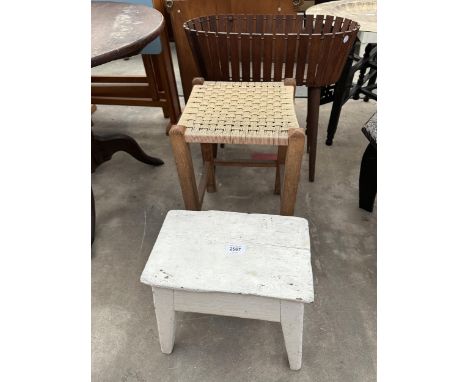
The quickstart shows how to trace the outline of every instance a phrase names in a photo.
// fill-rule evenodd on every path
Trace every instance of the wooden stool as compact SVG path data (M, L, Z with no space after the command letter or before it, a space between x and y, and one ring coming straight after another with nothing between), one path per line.
M205 190L212 192L216 192L215 175L215 166L222 165L231 166L276 167L275 193L281 195L280 214L285 215L293 215L300 175L301 161L303 155L305 134L298 124L294 107L295 80L287 79L283 82L251 82L247 83L231 82L205 82L201 77L193 80L194 87L178 124L172 127L169 133L186 210L200 210ZM223 143L238 144L278 145L278 160L249 161L245 160L223 161L216 159L214 145ZM188 143L200 143L204 164L204 173L197 189L192 160ZM285 166L283 188L281 184L281 168Z
M280 322L291 369L296 370L301 368L302 356L303 312L305 304L313 301L313 283L308 223L304 218L216 211L195 212L173 210L168 213L141 277L141 282L152 287L161 351L167 354L172 353L175 336L175 311L194 312Z

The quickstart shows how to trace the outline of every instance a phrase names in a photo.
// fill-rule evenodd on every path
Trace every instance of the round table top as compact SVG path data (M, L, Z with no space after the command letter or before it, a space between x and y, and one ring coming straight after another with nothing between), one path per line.
M377 33L377 0L338 0L340 1L335 1L324 3L310 7L306 10L306 14L321 14L341 17L350 19L359 23L360 25L360 32L372 32Z
M109 2L92 2L91 5L92 16L91 67L97 66L113 60L125 57L132 54L136 54L159 35L164 25L164 18L160 12L155 9L143 5Z

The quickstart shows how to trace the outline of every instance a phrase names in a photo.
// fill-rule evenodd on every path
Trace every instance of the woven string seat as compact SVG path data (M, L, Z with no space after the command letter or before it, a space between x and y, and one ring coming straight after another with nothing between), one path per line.
M203 85L195 85L178 124L186 127L185 138L186 142L274 145L288 145L288 129L299 127L294 108L294 86L286 86L281 82L215 82L205 81Z
M294 79L286 79L282 82L230 82L206 81L202 78L194 78L191 94L179 122L171 128L169 133L186 210L200 210L202 205L205 192L216 192L215 167L223 166L276 167L276 175L274 192L280 195L280 215L293 215L300 175L305 135L304 129L299 127L294 108L294 95L296 83ZM221 160L217 158L217 143L240 144L273 145L278 147L277 159L267 160ZM197 187L189 143L200 143L205 168Z

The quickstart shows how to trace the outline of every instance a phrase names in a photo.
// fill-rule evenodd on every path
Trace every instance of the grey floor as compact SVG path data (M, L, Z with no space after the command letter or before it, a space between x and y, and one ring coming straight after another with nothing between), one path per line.
M372 214L358 209L358 181L360 161L367 142L360 129L376 109L376 102L349 101L344 107L334 145L328 148L324 143L331 105L321 106L316 181L310 184L307 179L308 164L306 154L303 158L301 180L295 214L308 219L310 228L315 291L315 302L306 306L304 320L303 367L297 372L289 370L281 329L278 323L190 313L177 313L176 343L172 355L165 355L160 352L151 289L138 281L167 212L172 209L184 209L169 141L165 134L166 121L160 109L152 108L99 105L93 119L95 133L121 132L132 135L148 153L164 160L164 166L152 167L141 163L124 153L116 153L112 160L101 165L91 177L96 202L97 224L96 237L92 250L92 381L121 382L180 381L322 381L364 382L376 380L376 227L377 207ZM208 209L275 214L279 212L279 197L273 194L274 169L232 168L222 167L217 170L218 193L206 194L203 209ZM139 57L126 61L120 61L94 69L93 73L137 73L142 71ZM272 151L267 148L229 146L220 152L222 156L248 156L251 151ZM306 99L300 98L295 100L298 119L304 126ZM192 147L197 173L201 171L201 157L198 147Z

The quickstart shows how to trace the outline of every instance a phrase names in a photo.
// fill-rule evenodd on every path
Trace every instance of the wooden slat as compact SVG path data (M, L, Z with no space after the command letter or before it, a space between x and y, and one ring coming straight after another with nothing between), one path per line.
M285 78L292 78L293 76L294 65L296 61L297 49L297 44L298 42L297 35L293 34L292 35L288 35L286 42L287 42L286 55Z
M273 24L274 16L272 15L267 15L265 19L264 20L264 34L271 34L273 29Z
M307 75L306 82L307 86L318 86L315 78L317 73L323 68L319 67L320 52L322 44L322 40L320 35L313 34L310 38L308 53L308 62Z
M197 36L198 33L197 30L186 30L186 36L190 46L195 64L197 68L197 75L199 76L206 77L207 73L206 74L205 60L203 56L201 51L200 42Z
M254 24L254 16L252 15L247 15L246 18L246 27L244 30L244 32L246 32L250 34L254 32L255 31Z
M253 81L259 82L261 78L261 69L262 47L262 42L263 42L261 34L253 34L252 37L252 77Z
M214 162L216 166L241 167L276 167L278 161L274 160L252 160L244 159L228 160L230 161L225 160L221 160L215 159Z
M123 86L119 84L111 85L113 84L96 84L92 86L92 96L97 97L114 97L137 98L139 97L144 98L152 98L152 92L151 92L148 84L138 84Z
M234 29L234 19L232 15L228 15L230 16L226 16L226 32L229 33L233 33Z
M263 38L264 42L263 57L263 74L262 74L264 81L271 81L272 58L273 40L273 36L270 34L265 34Z
M305 63L306 65L308 54L309 36L305 34L301 34L299 37L298 49L297 58L296 69L296 73L295 77L298 86L303 85L304 81Z
M343 55L343 46L348 46L343 43L343 36L339 35L335 35L335 36L326 40L331 40L328 44L329 44L329 49L327 58L323 58L321 62L325 62L329 63L322 69L322 75L319 83L326 83L328 84L336 82L339 79L333 77L333 73L336 72L336 68L343 63L345 62L340 59ZM327 44L325 40L323 44Z
M91 82L94 83L148 83L148 80L146 76L91 76Z
M210 55L211 67L213 71L211 76L210 77L217 81L221 80L222 78L220 66L220 60L218 50L218 39L215 33L213 32L209 32L208 35L208 46L210 51Z
M330 33L332 29L332 25L334 18L333 16L327 15L325 19L324 28L323 26L322 34Z
M264 29L264 24L265 16L261 15L256 15L255 18L255 31L260 34L263 33Z
M274 23L274 34L282 34L284 33L285 25L285 19L283 16L277 15L276 15Z
M223 16L217 16L217 32L226 32L226 16L222 15Z
M283 67L284 59L285 43L285 39L284 35L276 35L274 41L275 45L274 46L274 81L281 81L283 77L282 76Z
M343 18L341 17L336 17L334 21L333 30L332 28L332 33L334 34L340 31L342 26Z
M221 80L225 81L229 81L230 77L229 68L229 61L228 48L227 35L224 33L220 34L218 34L217 39L220 65L221 75Z
M95 104L108 105L114 105L133 106L162 107L167 103L164 101L155 101L150 98L140 98L118 97L105 97L91 96L91 103Z
M209 24L209 30L215 32L217 32L218 31L217 26L217 17L215 16L209 16L208 20Z
M250 79L250 53L251 39L250 35L245 34L241 34L241 50L242 72L242 81L249 81Z
M240 36L235 34L230 34L228 40L229 38L229 49L231 56L231 80L234 81L240 81L240 75L239 54L240 40Z
M339 78L342 72L344 66L354 44L357 35L356 31L347 34L348 40L346 44L341 43L341 48L337 55L336 63L333 71L331 75L331 79L332 78L340 79ZM339 40L343 43L344 36L340 34Z
M318 66L314 82L314 86L321 86L327 83L325 76L327 70L327 66L333 65L333 60L329 60L329 56L331 52L331 48L332 38L325 38L320 42L319 46L320 52L318 56Z
M350 25L351 21L350 19L344 19L344 21L342 25L341 31L347 31Z
M196 32L199 47L200 55L201 60L202 58L203 65L206 70L206 74L202 74L208 78L211 78L211 76L213 72L211 60L210 53L208 38L207 32L200 31L202 32Z
M285 18L285 29L284 33L294 33L295 31L295 22L296 16L294 15L286 15Z
M314 31L314 19L315 21L314 15L306 15L305 24L305 25L304 29L306 33L313 33Z
M298 33L302 33L304 29L304 24L305 16L301 14L302 15L297 15L295 23L295 32Z
M322 33L323 28L323 24L324 16L322 15L318 15L315 17L313 33L315 34L320 33Z
M241 21L242 19L240 15L233 15L232 18L232 31L233 33L237 33L241 32Z

